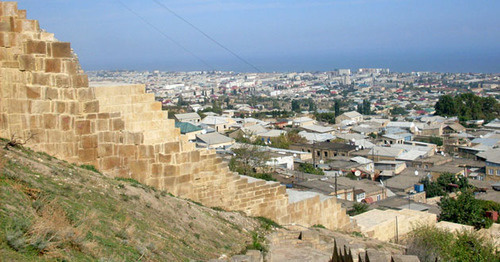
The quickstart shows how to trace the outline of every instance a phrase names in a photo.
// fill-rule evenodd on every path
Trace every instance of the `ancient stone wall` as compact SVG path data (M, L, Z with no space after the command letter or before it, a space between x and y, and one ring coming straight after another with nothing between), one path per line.
M363 235L370 238L373 238L384 241L389 241L404 237L406 235L415 229L421 226L432 226L436 224L437 216L431 213L406 209L398 210L382 210L374 209L369 211L352 217L356 221L356 225Z
M331 229L349 226L349 218L334 198L317 196L291 202L284 186L275 183L241 176L228 170L228 166L211 150L198 150L175 128L173 120L167 119L167 112L161 110L161 104L154 101L154 94L145 94L143 85L98 85L89 87L88 79L81 69L77 58L72 51L69 43L59 42L50 34L39 29L38 21L26 19L26 11L17 9L16 2L0 2L0 136L4 138L26 138L33 135L28 145L35 150L43 151L70 162L95 165L99 169L109 175L136 179L141 182L202 203L208 206L216 206L231 210L241 210L250 215L268 217L282 224L297 223L307 226L321 224Z

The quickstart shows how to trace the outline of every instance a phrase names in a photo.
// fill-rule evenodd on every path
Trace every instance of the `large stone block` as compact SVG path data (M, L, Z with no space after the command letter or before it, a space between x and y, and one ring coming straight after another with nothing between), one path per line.
M37 69L35 58L33 55L20 55L18 59L19 65L19 69L22 71L36 71Z
M112 156L110 157L104 157L100 162L100 168L104 170L107 170L115 168L119 166L120 166L120 158L118 157Z
M73 127L72 117L71 117L67 115L64 115L59 117L59 121L61 130L66 131L68 131L72 129Z
M33 114L38 114L49 113L51 108L51 103L50 101L40 100L31 100L29 101L30 105L30 112Z
M47 50L46 42L42 41L30 41L32 40L25 42L25 53L30 54L46 54ZM1 22L0 24L1 26Z
M59 99L59 93L57 89L55 88L46 88L45 93L45 98L51 100L55 100Z
M15 19L14 30L16 32L38 32L39 30L39 28L38 21L34 20L19 19Z
M40 99L41 97L42 92L44 91L43 88L39 87L28 87L30 86L26 87L26 95L28 99Z
M88 76L83 74L79 74L77 75L73 75L71 78L71 82L73 86L78 88L79 87L88 87Z
M58 73L62 72L62 60L60 59L45 59L45 72L50 73Z
M8 32L12 31L12 26L10 22L10 20L5 20L7 21L0 21L0 32ZM3 39L2 41L0 46L3 46Z
M85 149L80 149L78 150L78 154L79 160L85 163L87 162L91 162L96 161L97 157L97 150L94 148L89 148Z
M62 88L66 88L70 86L70 77L67 75L62 74L58 74L54 76L53 77L53 85Z
M43 117L43 127L46 129L53 129L57 128L57 116L54 114L44 114Z
M95 100L94 101L86 102L84 104L83 112L86 113L98 113L99 111L99 101Z
M70 43L68 42L52 42L50 46L51 54L52 57L57 58L68 58L72 57Z
M0 2L1 6L0 13L1 16L16 16L17 14L17 2Z
M143 176L148 172L148 168L149 166L147 161L142 160L138 160L130 163L130 170L132 174L142 177Z
M106 143L99 143L98 150L98 157L103 157L110 156L114 155L114 145L109 143L105 144Z
M123 130L125 126L125 124L123 120L121 119L113 119L112 122L112 130L114 131Z
M137 157L136 156L137 148L135 145L119 145L118 148L118 155L122 157L133 158Z
M86 135L91 133L91 124L90 120L76 120L75 123L75 130L77 135Z
M98 144L97 137L97 135L87 135L81 137L81 147L84 148L97 148Z

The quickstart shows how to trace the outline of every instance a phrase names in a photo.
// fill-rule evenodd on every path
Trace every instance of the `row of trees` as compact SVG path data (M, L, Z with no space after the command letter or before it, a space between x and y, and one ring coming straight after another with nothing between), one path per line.
M458 116L461 121L474 120L482 119L488 121L490 121L496 118L500 115L500 105L494 97L481 97L471 93L456 95L457 96L445 95L441 96L435 105L436 115L445 116Z
M444 173L435 180L437 181L430 181L427 177L420 181L424 186L427 198L431 197L442 196L439 206L441 210L439 220L447 221L457 223L474 226L476 229L483 228L488 228L494 222L485 216L486 211L500 211L500 204L494 202L475 199L473 192L474 188L468 183L468 179L463 176L456 176L450 173ZM454 198L449 197L449 193L453 192L456 192L458 196Z
M438 196L445 196L449 193L456 192L461 190L470 189L470 186L466 177L460 176L458 177L451 173L443 173L434 181L432 181L427 177L419 181L424 185L424 189L426 193L426 197L430 198ZM456 184L458 188L454 186Z

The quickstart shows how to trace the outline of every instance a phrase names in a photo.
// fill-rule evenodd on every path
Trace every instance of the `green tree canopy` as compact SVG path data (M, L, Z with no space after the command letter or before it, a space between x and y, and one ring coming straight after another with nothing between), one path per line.
M439 220L449 221L450 222L474 226L477 229L483 228L487 228L491 225L493 221L485 216L484 212L480 204L474 197L474 196L470 190L464 190L456 199L446 196L442 198L440 203L438 204L441 210L441 212L439 216Z
M493 97L481 97L471 93L465 93L455 96L445 95L441 96L435 105L436 115L445 116L458 116L461 121L474 120L482 119L488 121L490 121L500 116L500 106L497 100Z

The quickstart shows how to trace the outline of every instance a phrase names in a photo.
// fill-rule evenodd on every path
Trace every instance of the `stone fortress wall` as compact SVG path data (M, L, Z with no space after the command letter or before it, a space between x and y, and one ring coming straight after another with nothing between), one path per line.
M18 10L16 2L0 2L0 136L8 139L12 137L25 138L34 135L27 145L36 150L45 152L70 162L95 165L99 169L109 175L136 179L140 182L207 205L221 207L228 210L241 210L249 215L269 217L281 224L297 223L306 226L321 224L330 229L350 227L350 219L335 198L287 190L279 184L242 176L230 171L214 151L197 149L175 128L173 120L167 118L167 112L161 110L161 104L154 101L154 95L145 93L143 85L98 85L90 87L88 81L69 43L56 41L53 34L40 30L38 21L26 19L26 10Z

